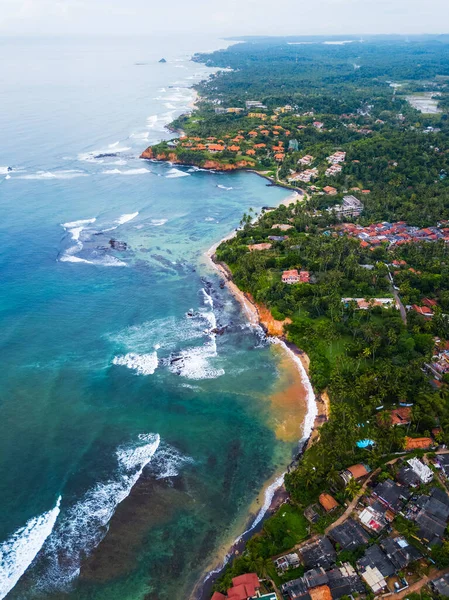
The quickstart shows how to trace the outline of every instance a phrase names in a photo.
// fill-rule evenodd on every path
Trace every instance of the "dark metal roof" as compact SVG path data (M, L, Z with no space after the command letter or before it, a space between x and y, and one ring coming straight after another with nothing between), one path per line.
M339 544L343 550L353 550L368 543L370 539L370 537L360 524L349 518L343 523L332 530L329 535L334 542Z
M366 570L368 567L377 568L384 577L389 577L395 573L395 568L393 564L378 545L373 545L368 548L362 558L357 563L360 569Z

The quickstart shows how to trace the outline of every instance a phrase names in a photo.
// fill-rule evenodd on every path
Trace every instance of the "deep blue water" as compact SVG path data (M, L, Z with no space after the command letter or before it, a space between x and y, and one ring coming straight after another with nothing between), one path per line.
M249 174L216 174L142 161L137 157L148 144L169 135L163 126L187 108L193 96L189 86L208 75L208 68L188 61L193 52L221 47L219 40L97 39L12 39L0 41L2 80L0 87L0 207L0 355L2 367L0 398L0 598L9 598L59 597L62 592L73 598L185 598L201 572L240 523L264 482L288 461L293 445L275 439L268 397L276 387L278 375L276 355L245 322L239 310L206 262L203 252L237 225L245 209L280 202L286 191L266 186L264 180ZM230 326L224 336L215 336L209 332L216 323ZM127 249L111 249L111 238L127 243Z

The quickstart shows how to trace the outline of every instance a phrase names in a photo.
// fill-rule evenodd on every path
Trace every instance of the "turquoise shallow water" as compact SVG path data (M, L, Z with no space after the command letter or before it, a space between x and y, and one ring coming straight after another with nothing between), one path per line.
M266 187L264 180L248 174L221 175L141 161L137 157L147 144L168 135L163 126L187 108L192 96L189 85L207 75L207 68L188 61L192 52L220 47L217 40L123 40L67 39L3 40L0 44L3 80L0 90L0 204L2 211L0 226L0 349L2 369L0 400L0 598L70 597L77 598L185 598L221 543L232 534L264 482L289 460L294 446L277 440L271 428L269 398L278 379L276 356L246 324L238 308L207 265L202 253L236 226L244 210L281 201L286 191ZM230 326L222 337L209 333L216 324ZM110 249L110 238L127 243L127 249ZM165 66L157 62L163 55L169 60Z

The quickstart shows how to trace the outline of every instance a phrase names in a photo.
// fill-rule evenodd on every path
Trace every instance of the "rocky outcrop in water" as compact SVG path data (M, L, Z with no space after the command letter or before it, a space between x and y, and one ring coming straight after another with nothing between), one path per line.
M254 167L253 162L244 160L241 160L234 163L226 163L211 159L206 159L202 160L198 160L195 164L190 162L190 165L197 166L206 169L217 171L231 171L245 169L250 169ZM141 155L140 158L144 159L168 162L175 164L184 165L186 164L178 158L176 152L155 152L152 147L148 147Z

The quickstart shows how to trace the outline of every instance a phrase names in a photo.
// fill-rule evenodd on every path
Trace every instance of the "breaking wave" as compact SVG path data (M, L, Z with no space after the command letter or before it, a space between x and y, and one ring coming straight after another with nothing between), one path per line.
M163 226L169 220L165 219L152 219L151 222L152 225L155 226Z
M38 171L35 173L27 174L18 176L19 179L30 180L58 180L71 179L81 177L85 177L89 175L83 171L77 170L62 170L54 172L46 171Z
M233 189L233 187L227 187L223 185L219 184L215 187L228 191L229 191Z
M151 171L147 169L143 168L135 168L133 169L124 170L116 169L111 169L102 171L102 174L108 174L113 175L111 174L124 175L140 175L150 173Z
M29 520L26 525L18 530L6 541L0 545L0 599L4 598L13 588L35 558L53 529L58 516L60 512L60 507L61 497L59 497L55 507L51 510Z
M137 443L119 447L116 452L117 464L116 473L110 480L97 484L85 494L83 498L67 510L59 520L47 540L43 549L43 555L47 568L47 573L42 583L42 587L48 589L65 589L79 573L82 558L96 547L106 535L109 523L117 507L129 494L141 475L146 465L150 463L160 444L160 434L139 434Z
M137 210L136 212L122 215L116 221L118 225L122 225L132 220L140 214Z
M138 375L149 375L154 373L158 365L158 361L157 352L146 354L128 353L125 355L115 356L112 361L114 365L124 366L132 370L135 370Z
M169 169L168 174L164 177L169 178L175 178L189 176L189 173L185 172L175 168Z

